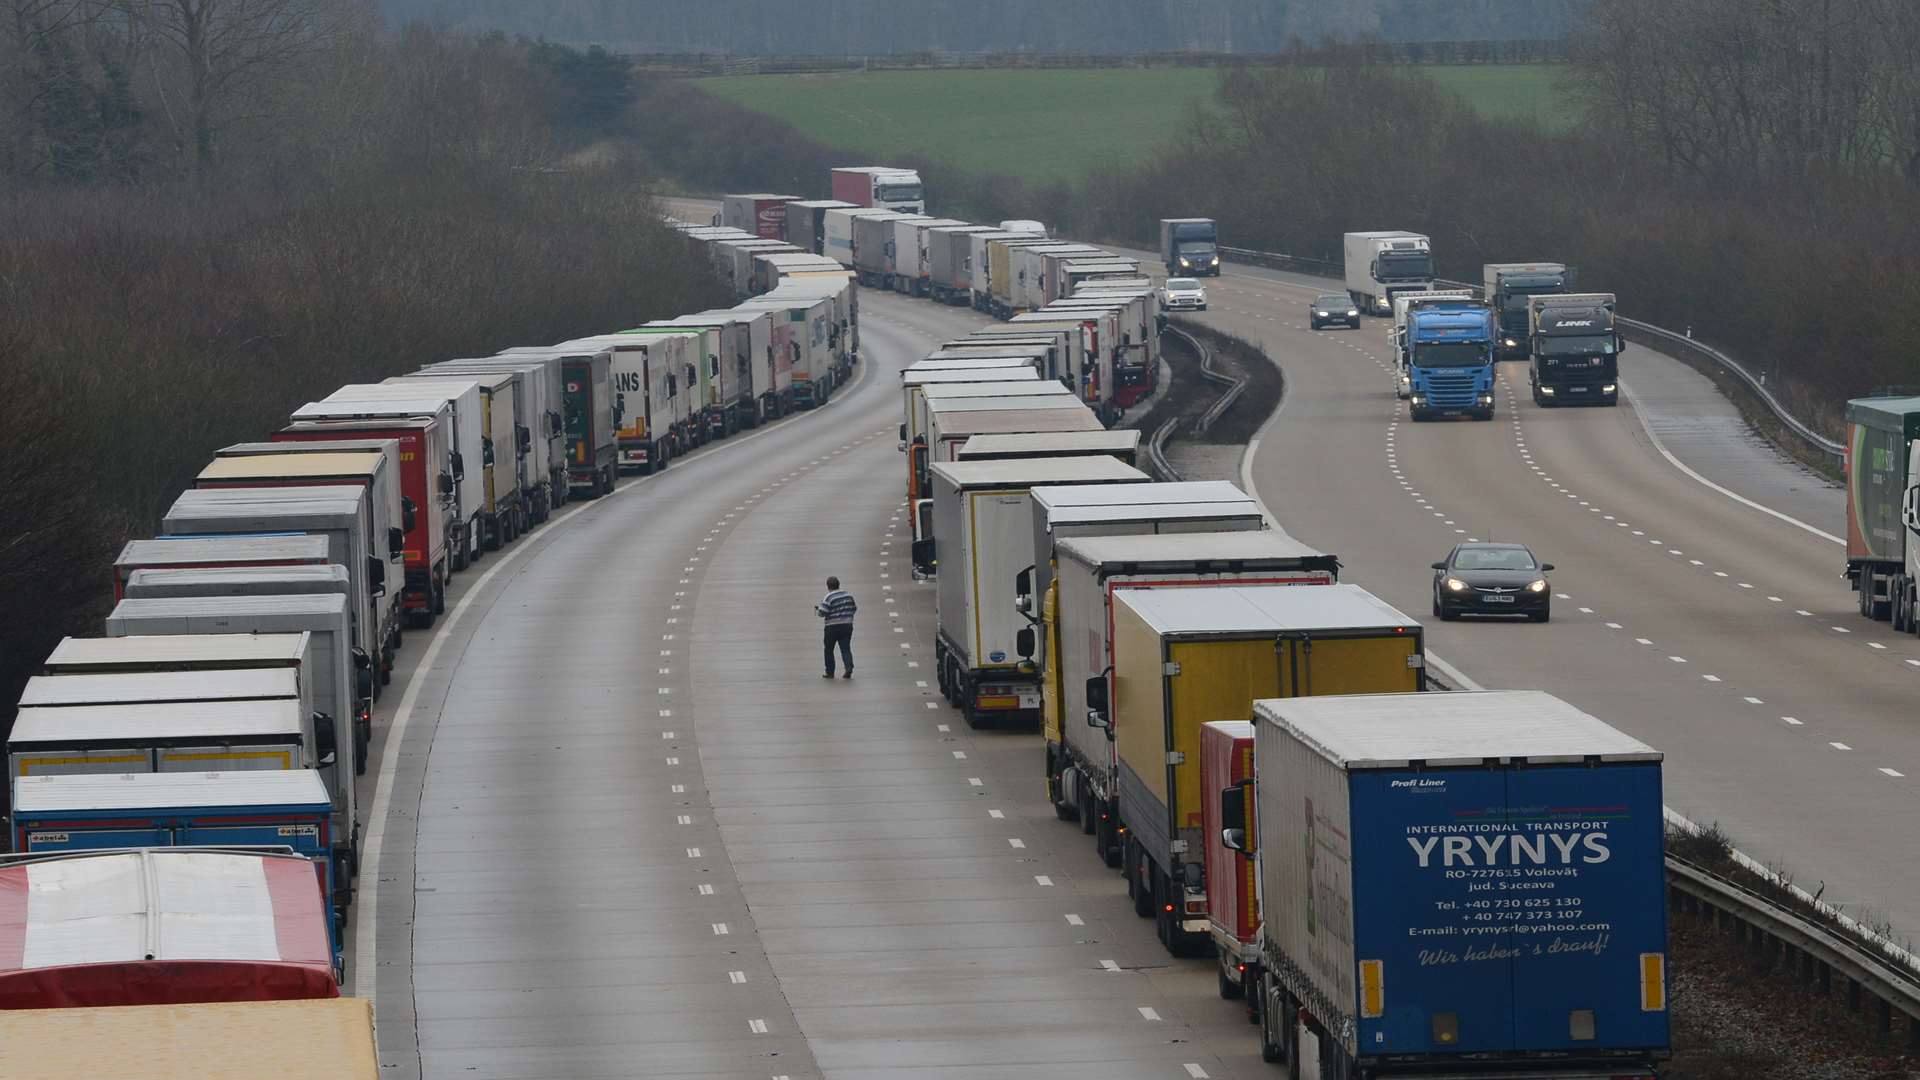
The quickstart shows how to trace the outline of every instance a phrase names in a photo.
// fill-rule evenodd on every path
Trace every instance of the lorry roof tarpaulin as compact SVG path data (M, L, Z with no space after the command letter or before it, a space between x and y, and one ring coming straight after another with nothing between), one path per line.
M0 866L0 1008L16 1009L338 997L328 932L328 913L310 860L283 854L144 849L131 851L25 860Z

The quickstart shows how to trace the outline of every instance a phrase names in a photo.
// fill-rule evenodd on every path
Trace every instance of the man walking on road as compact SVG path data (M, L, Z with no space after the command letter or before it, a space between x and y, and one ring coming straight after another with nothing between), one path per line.
M824 620L824 678L834 678L834 648L838 645L845 670L842 678L851 679L854 667L850 649L856 605L854 598L841 588L838 577L828 577L826 584L828 593L816 606L816 611Z

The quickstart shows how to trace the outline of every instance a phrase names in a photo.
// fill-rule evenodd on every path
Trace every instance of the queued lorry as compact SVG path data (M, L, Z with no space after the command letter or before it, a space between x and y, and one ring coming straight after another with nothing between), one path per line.
M972 291L972 258L971 237L1001 231L986 225L929 226L928 233L928 294L938 302L954 305L970 305Z
M558 362L529 357L455 358L422 366L421 372L448 376L504 374L513 381L512 393L518 481L531 524L545 523L566 498L561 442L562 430L558 404L562 393Z
M994 718L1009 720L1037 716L1041 705L1035 632L1016 605L1015 579L1034 567L1032 489L1045 485L1132 484L1149 482L1148 474L1106 456L979 462L937 462L930 468L933 538L914 541L914 562L938 566L935 660L939 687L972 727Z
M373 1033L371 1000L336 997L326 1000L203 1003L130 1007L0 1010L0 1040L26 1064L10 1074L11 1080L62 1080L69 1077L91 1077L100 1080L213 1080L213 1076L301 1078L305 1080L378 1080L380 1069ZM139 1047L137 1074L125 1072L128 1047ZM217 1048L221 1073L209 1073L210 1048Z
M1528 297L1564 294L1571 289L1576 274L1564 264L1547 262L1483 264L1483 295L1496 311L1499 322L1499 337L1496 348L1496 359L1503 360L1528 357L1529 352L1530 322Z
M1595 402L1612 406L1618 401L1618 355L1627 347L1616 326L1614 293L1587 293L1529 297L1529 382L1535 404L1546 406L1570 403Z
M595 338L560 345L511 348L498 355L516 359L536 357L556 362L559 372L561 445L564 474L559 483L569 497L597 498L613 491L617 483L618 463L617 430L623 414L611 378L612 349Z
M1392 313L1393 296L1402 292L1424 292L1433 290L1435 273L1429 238L1420 234L1394 230L1347 232L1343 238L1345 287L1355 306L1370 314L1385 316Z
M1920 397L1885 397L1856 398L1847 402L1844 467L1846 482L1846 578L1857 595L1860 614L1874 620L1890 620L1896 632L1920 633L1920 603L1916 603L1916 591L1920 589L1920 452Z
M253 536L204 536L170 537L128 541L116 557L113 567L114 600L124 599L126 583L134 573L144 569L170 569L239 567L322 566L330 564L327 538L302 534L270 534Z
M859 207L868 207L917 214L925 210L924 186L916 170L895 167L864 166L860 167L836 167L831 170L832 197Z
M970 227L966 222L948 218L922 217L901 219L895 226L895 275L892 288L901 293L916 296L930 296L932 283L931 236L933 230L948 227Z
M1215 276L1220 275L1221 261L1218 248L1216 222L1209 218L1177 218L1159 220L1160 257L1168 275L1180 277Z
M798 248L816 255L826 256L825 215L828 210L856 208L855 204L835 199L821 200L800 200L787 204L784 223L786 241Z
M1174 956L1199 955L1211 945L1201 803L1218 795L1201 790L1199 730L1206 721L1251 718L1257 699L1414 692L1425 689L1422 627L1357 585L1330 584L1311 587L1226 583L1210 588L1119 588L1111 595L1110 672L1097 673L1086 682L1087 724L1103 731L1114 743L1117 818L1123 839L1122 868L1137 915L1155 917L1157 935Z
M743 302L739 309L770 312L776 326L784 326L787 331L776 344L776 348L785 346L787 395L782 404L782 412L810 409L826 403L834 388L844 360L840 354L842 338L836 320L836 301L832 295L808 295L783 288Z
M1142 432L1137 429L1110 429L1100 431L978 435L968 438L954 455L957 461L994 460L1093 455L1111 456L1129 465L1136 465Z
M387 550L392 537L374 533L366 489L335 486L314 487L204 488L184 490L162 517L162 528L168 535L212 535L275 532L301 532L328 538L330 563L344 567L351 583L346 598L354 647L372 660L375 696L390 678L400 636L400 597L389 588Z
M797 196L763 193L749 194L730 194L722 197L721 208L715 224L739 229L767 239L788 241L787 218L789 205L799 201Z
M1415 422L1440 417L1465 415L1477 420L1491 420L1495 412L1495 352L1497 326L1493 310L1481 300L1421 299L1408 304L1403 335L1408 383L1409 418ZM1404 301L1396 297L1396 306Z
M218 848L197 849L168 836L165 842L132 850L89 850L106 845L46 844L37 853L0 856L0 1014L15 1015L21 1010L95 1009L122 1015L183 1003L328 999L339 997L340 963L324 889L317 887L313 862L281 841L236 851L237 837L217 840ZM105 788L111 802L133 801L130 794L113 790L115 778L29 785L30 818L49 814L45 804L87 802L80 789ZM29 1044L11 1034L0 1035L13 1078L66 1058L21 1056ZM113 1053L130 1056L136 1046L146 1075L146 1042L114 1044ZM119 1070L86 1069L58 1075L77 1077L124 1076ZM194 825L191 815L181 815L190 831L242 832ZM234 774L225 774L210 790L221 791ZM98 1041L101 1031L89 1030L78 1041ZM236 923L266 932L233 933ZM198 1077L211 1076L203 1059ZM108 839L90 831L86 839Z
M1669 1052L1665 851L1660 752L1559 699L1536 690L1289 698L1254 705L1254 777L1218 792L1223 841L1257 863L1261 958L1253 987L1264 1060L1287 1063L1289 1075L1345 1080L1470 1076L1484 1080L1650 1080Z

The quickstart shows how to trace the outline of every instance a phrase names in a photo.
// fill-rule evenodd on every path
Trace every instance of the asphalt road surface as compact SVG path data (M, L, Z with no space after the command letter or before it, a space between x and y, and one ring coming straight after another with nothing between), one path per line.
M1211 961L1172 961L1076 828L1055 820L1044 797L1036 735L969 731L931 686L932 592L909 575L895 370L985 320L968 311L865 293L859 378L826 407L701 450L597 503L581 504L459 579L440 627L412 635L377 721L367 856L349 951L353 993L376 996L383 1075L394 1077L1144 1078L1270 1075L1240 1008L1217 1000ZM1429 647L1482 685L1555 691L1668 752L1668 803L1693 819L1722 822L1744 849L1839 903L1868 906L1900 927L1920 924L1920 873L1904 857L1919 765L1906 703L1920 680L1920 646L1858 616L1839 573L1839 493L1752 440L1705 379L1642 348L1624 356L1625 382L1641 409L1538 410L1525 400L1524 372L1508 364L1496 421L1410 425L1390 390L1383 324L1315 334L1301 328L1310 280L1237 268L1213 283L1209 321L1263 344L1288 375L1288 398L1247 459L1247 477L1284 529L1345 559L1344 575L1429 623ZM1524 540L1557 566L1552 624L1427 620L1429 564L1468 537ZM854 680L821 680L816 601L833 573L859 598Z

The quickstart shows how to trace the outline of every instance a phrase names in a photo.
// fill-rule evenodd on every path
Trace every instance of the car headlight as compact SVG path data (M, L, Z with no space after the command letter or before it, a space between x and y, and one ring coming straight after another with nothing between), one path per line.
M1543 578L1531 582L1527 587L1528 591L1535 593L1545 592L1548 587L1548 582Z
M1446 579L1445 584L1448 590L1454 592L1463 592L1468 590L1468 584L1460 579L1450 577Z
M1606 393L1612 393L1616 391L1616 384L1607 384L1602 387L1602 391Z
M1315 314L1319 317L1328 317L1330 312L1326 311L1316 311Z
M1349 309L1346 314L1350 317L1358 317L1359 313L1356 309Z
M1555 392L1553 387L1542 386L1539 389L1544 396L1552 396Z

